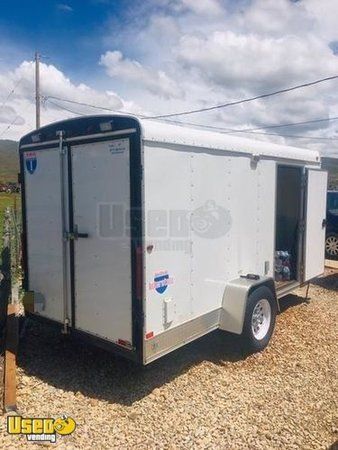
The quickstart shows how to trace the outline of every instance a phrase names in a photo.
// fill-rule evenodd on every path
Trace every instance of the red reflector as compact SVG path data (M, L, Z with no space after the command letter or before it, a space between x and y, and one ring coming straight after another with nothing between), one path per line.
M130 348L131 347L131 343L127 341L120 339L119 338L117 342L118 344L118 345Z
M150 333L149 331L146 335L146 339L150 339L154 337L154 333L152 330Z

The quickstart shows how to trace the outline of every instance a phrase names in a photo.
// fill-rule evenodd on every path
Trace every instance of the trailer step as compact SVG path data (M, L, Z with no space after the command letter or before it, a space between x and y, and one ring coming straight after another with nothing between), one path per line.
M297 288L301 286L300 285L299 281L293 281L295 280L288 282L281 284L283 285L278 285L278 283L276 283L276 291L277 299L279 299L287 295Z

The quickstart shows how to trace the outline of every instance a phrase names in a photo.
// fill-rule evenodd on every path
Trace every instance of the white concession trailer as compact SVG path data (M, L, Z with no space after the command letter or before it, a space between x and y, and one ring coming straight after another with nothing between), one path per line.
M24 136L20 142L21 177L24 233L24 288L34 294L34 316L59 323L63 331L94 341L142 364L147 364L189 342L219 328L242 336L250 350L259 351L267 345L272 334L280 298L324 272L324 255L327 173L321 170L320 155L316 152L156 121L140 120L132 116L106 115L81 117L52 124Z

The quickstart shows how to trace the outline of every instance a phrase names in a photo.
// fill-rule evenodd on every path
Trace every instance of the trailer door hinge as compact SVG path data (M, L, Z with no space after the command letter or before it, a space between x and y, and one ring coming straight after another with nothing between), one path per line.
M69 232L65 232L64 235L64 239L68 241L74 240L76 239L75 234L76 233Z
M307 184L307 173L305 173L302 175L301 182L301 186L302 188L306 188Z
M144 326L145 316L144 312L142 310L139 315L139 317L140 325L143 327Z
M89 234L87 233L80 233L78 230L78 226L76 225L74 225L74 231L72 232L65 232L65 240L72 240L74 241L79 239L80 238L89 238Z
M303 220L302 219L299 223L299 231L302 233L306 232L305 231L305 221Z

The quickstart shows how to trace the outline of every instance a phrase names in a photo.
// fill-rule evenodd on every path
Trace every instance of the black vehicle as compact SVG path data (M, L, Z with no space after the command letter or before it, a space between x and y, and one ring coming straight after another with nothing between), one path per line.
M326 257L330 259L338 259L338 191L328 191L327 198L327 227L326 236L325 249Z

